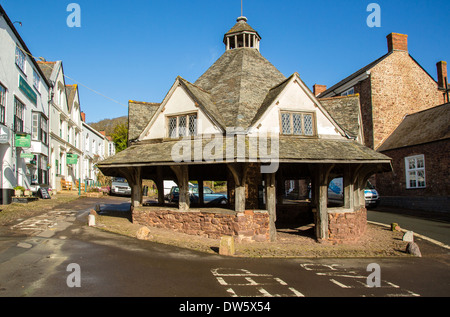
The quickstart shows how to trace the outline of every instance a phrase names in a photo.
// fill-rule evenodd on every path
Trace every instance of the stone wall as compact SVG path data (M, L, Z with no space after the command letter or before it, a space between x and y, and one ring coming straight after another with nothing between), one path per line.
M182 212L175 208L161 207L136 207L133 211L133 223L135 223L151 227L168 229L188 234L217 239L225 235L234 236L237 242L250 242L254 241L259 242L264 242L269 241L269 214L265 211L258 211L246 210L245 213L236 213L232 211L221 213L192 211Z
M374 149L377 149L402 121L405 115L413 113L430 108L443 103L442 94L437 88L437 83L420 65L415 62L407 52L400 51L396 51L387 58L382 61L371 69L371 89L372 109L366 109L372 111L373 139L373 143Z
M345 242L355 242L365 233L367 224L367 212L366 208L362 208L354 212L344 212L332 211L328 213L329 223L329 240L331 241L340 243Z

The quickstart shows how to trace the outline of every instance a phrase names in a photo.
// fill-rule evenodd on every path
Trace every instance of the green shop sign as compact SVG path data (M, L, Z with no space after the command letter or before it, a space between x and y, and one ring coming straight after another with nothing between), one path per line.
M20 158L29 158L33 159L34 158L34 154L30 153L20 153Z
M29 134L15 134L15 147L28 148L32 147L31 146L31 135Z
M38 104L37 103L37 95L22 76L19 76L19 88L34 105Z
M78 155L74 154L72 154L68 153L67 156L67 161L66 159L67 165L72 165L77 164Z

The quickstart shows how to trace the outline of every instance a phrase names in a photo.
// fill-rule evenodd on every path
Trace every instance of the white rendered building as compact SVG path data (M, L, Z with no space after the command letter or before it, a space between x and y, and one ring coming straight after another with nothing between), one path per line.
M26 189L35 190L40 186L48 186L48 174L49 138L48 134L49 110L49 84L40 68L13 24L2 7L0 6L0 99L0 154L2 165L0 184L1 191L0 204L9 204L14 193L14 187L21 186Z

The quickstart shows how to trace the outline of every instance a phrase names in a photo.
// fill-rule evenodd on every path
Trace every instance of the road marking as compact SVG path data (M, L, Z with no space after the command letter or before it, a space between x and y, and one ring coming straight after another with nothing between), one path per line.
M401 289L400 286L388 281L384 280L381 281L381 286L373 288L367 284L367 276L361 275L355 271L346 269L340 265L336 264L323 264L305 263L299 265L305 270L314 272L317 276L328 277L330 282L344 289L363 289L367 290L380 289L391 289L396 290L401 293L388 294L385 296L396 296L400 297L409 296L420 296L420 295L408 290Z
M232 297L261 297L259 296L268 297L305 297L302 293L292 287L288 287L287 283L278 277L274 277L270 274L256 274L244 269L218 268L210 270L211 272L221 286L233 286L226 289L227 293Z

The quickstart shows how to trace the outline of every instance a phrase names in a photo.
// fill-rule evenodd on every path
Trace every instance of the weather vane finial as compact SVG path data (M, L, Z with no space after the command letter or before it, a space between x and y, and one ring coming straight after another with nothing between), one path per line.
M243 0L241 0L241 16L243 16Z

